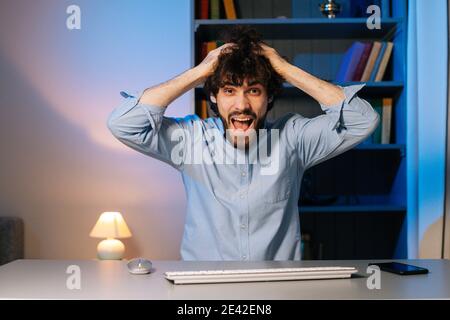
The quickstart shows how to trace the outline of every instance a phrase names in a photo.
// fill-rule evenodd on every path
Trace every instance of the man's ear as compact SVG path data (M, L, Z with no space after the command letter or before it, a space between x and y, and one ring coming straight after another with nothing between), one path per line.
M271 103L273 100L273 96L271 96L270 98L269 96L268 103Z
M216 98L212 95L210 95L210 98L211 102L215 103L216 105L217 103L217 102Z

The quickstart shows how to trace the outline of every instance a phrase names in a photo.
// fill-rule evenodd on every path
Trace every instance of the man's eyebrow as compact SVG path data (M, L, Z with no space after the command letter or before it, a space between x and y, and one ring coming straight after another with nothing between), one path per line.
M223 81L223 86L238 86L238 85L229 81L225 81L224 83Z
M248 84L248 86L249 86L258 85L256 84L262 85L260 81L256 80L252 80L254 81L250 81Z
M230 82L231 81L227 81L223 83L223 86L233 86L235 87L240 86L238 84ZM257 84L262 85L262 83L261 82L257 80L253 80L248 83L248 86L259 85Z

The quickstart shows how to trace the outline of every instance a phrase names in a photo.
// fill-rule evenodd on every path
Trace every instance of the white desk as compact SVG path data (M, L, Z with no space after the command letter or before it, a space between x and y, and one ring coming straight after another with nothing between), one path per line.
M352 261L252 262L198 262L176 261L153 261L154 273L146 275L132 275L127 272L126 261L66 260L18 260L0 267L0 298L51 299L168 299L203 299L208 300L215 299L234 300L247 299L251 300L268 299L414 299L450 299L450 260L396 260L403 262L425 267L431 271L426 275L402 276L381 272L381 289L368 290L366 283L368 275L366 271L368 263L376 260L366 261L362 260ZM241 283L186 285L175 285L164 278L164 271L240 268L319 266L332 266L356 266L359 271L355 278L347 279ZM68 290L65 282L69 276L66 271L69 265L79 265L81 272L81 290Z

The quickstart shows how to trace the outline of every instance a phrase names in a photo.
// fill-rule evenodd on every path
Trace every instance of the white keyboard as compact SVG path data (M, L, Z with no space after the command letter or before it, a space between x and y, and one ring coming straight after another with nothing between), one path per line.
M358 271L355 267L302 267L300 268L276 268L256 269L216 270L194 271L174 271L165 273L165 278L172 281L176 284L213 283L236 282L271 281L296 280L329 279L350 278L352 274Z

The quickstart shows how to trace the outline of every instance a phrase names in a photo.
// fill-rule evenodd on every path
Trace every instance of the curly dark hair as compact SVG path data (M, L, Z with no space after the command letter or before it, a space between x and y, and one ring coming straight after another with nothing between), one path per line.
M221 38L224 43L236 43L237 47L230 47L222 51L218 59L218 62L213 74L207 78L203 88L208 99L212 111L217 115L219 115L217 104L211 101L210 96L212 95L216 96L220 88L224 86L227 82L240 87L246 78L249 82L256 81L266 88L268 97L272 99L268 104L268 111L273 107L275 99L282 91L283 78L274 70L270 62L267 58L260 54L262 49L260 43L262 42L260 34L254 29L247 26L238 25L225 29L221 34Z

